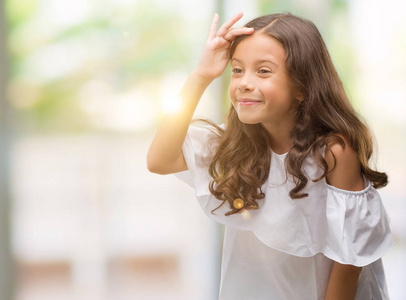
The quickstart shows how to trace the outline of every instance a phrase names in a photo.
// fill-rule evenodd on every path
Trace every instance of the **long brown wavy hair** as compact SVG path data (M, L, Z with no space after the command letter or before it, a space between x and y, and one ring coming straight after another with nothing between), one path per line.
M285 70L294 87L302 93L304 101L298 101L297 121L290 135L292 146L286 157L285 164L287 172L294 177L295 187L288 193L292 199L307 197L307 193L302 192L309 179L302 170L302 164L310 154L323 172L321 176L309 180L318 181L326 177L329 170L322 150L330 151L328 145L335 141L344 146L344 141L338 136L341 135L358 154L363 175L370 180L375 188L384 187L388 181L387 175L369 168L369 163L373 150L373 141L369 130L352 107L345 92L341 81L335 69L325 44L317 28L312 22L290 14L273 14L257 18L244 25L255 29L253 34L261 33L266 34L280 42L286 51ZM269 135L261 124L245 124L240 121L234 107L231 105L224 130L218 127L219 136L218 147L209 166L209 173L213 179L209 186L210 192L222 202L213 212L228 201L232 210L225 214L229 215L239 212L243 209L258 209L257 200L263 199L265 195L261 188L268 177L271 157ZM231 46L230 53L231 59L238 44L248 36L244 35L237 38ZM244 199L244 208L234 208L233 201L237 198Z

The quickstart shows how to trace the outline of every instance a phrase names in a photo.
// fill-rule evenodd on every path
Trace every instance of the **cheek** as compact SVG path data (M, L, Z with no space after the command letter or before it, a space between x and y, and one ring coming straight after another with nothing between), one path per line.
M290 98L290 90L289 86L287 86L285 82L281 81L274 81L272 82L264 82L261 87L261 90L264 95L269 97L273 97Z
M233 107L237 110L236 98L235 93L236 85L235 81L231 80L228 88L228 92L230 101Z
M234 103L235 101L235 99L236 95L235 97L236 88L237 84L236 84L235 80L233 80L231 79L228 89L229 97L231 102Z

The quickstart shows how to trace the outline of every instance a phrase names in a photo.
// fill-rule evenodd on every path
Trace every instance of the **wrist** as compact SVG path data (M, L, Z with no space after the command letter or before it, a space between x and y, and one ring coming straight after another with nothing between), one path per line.
M216 77L215 77L202 73L199 69L195 68L197 69L193 70L190 76L193 78L200 84L207 87L208 86L213 82Z
M184 107L188 107L193 110L195 109L195 105L200 101L200 99L204 92L213 80L212 78L205 76L201 74L195 69L189 76L180 92L180 96L183 102L188 104Z

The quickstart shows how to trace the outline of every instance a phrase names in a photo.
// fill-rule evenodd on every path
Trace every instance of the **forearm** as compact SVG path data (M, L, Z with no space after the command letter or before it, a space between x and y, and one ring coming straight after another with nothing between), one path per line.
M204 92L213 79L205 78L195 70L188 78L179 94L180 105L179 110L173 113L166 115L162 121L155 135L148 152L147 159L148 169L152 172L162 174L168 174L182 171L187 169L182 153L182 146L186 136L189 125L198 104Z
M355 299L359 278L362 268L350 265L344 265L334 262L334 264L330 276L327 289L326 294L325 300L351 300Z

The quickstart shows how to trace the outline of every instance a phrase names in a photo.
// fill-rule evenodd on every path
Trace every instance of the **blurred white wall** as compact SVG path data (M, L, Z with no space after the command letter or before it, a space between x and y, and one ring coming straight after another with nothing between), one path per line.
M374 132L379 146L377 156L378 166L389 175L389 185L380 191L385 205L391 218L391 226L396 245L384 258L389 290L391 298L396 300L406 299L406 288L403 275L406 268L406 192L405 188L406 168L406 41L406 21L405 16L406 2L398 0L375 0L371 1L361 0L350 0L350 16L352 32L352 46L357 58L356 73L356 96L361 100L360 113L364 115Z

